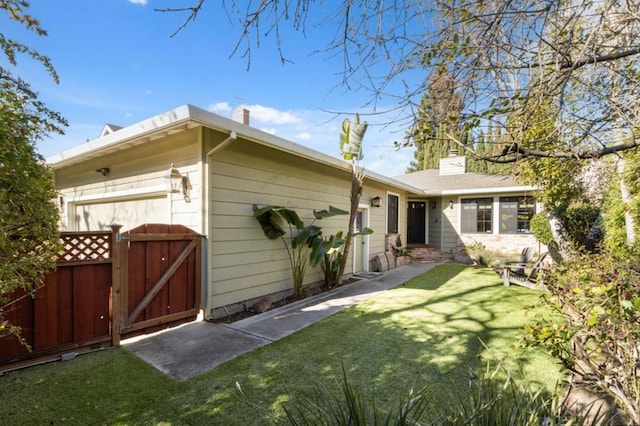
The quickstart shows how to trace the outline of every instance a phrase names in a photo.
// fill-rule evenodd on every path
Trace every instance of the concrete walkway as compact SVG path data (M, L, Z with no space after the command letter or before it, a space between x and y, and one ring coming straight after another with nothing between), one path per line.
M160 371L179 380L185 380L205 372L223 363L252 350L293 333L347 307L352 306L380 292L394 287L431 269L440 263L426 262L406 265L372 278L363 280L257 315L230 324L212 323L204 321L193 322L168 330L123 341L125 347Z

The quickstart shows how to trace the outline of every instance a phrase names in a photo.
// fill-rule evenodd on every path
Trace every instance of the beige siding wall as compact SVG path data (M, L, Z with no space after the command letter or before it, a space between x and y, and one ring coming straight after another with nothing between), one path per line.
M443 197L440 202L441 212L441 223L442 227L441 234L441 253L455 254L457 250L458 232L459 226L459 206L457 201L455 198L447 197ZM449 203L450 199L454 201L453 208L450 208Z
M201 162L200 130L194 129L131 148L91 159L79 164L56 171L56 186L64 200L62 230L94 230L101 229L113 222L123 224L123 231L145 223L167 223L182 224L202 234ZM188 177L188 200L181 193L167 194L164 176L173 162L182 175ZM110 169L108 176L104 176L95 170L106 167Z
M264 235L253 214L252 205L279 205L295 210L307 225L313 221L312 210L326 209L330 205L348 211L350 176L348 172L343 172L239 139L224 149L214 153L209 160L209 246L210 257L208 310L260 297L269 294L289 290L292 286L290 265L286 251L281 240L269 241ZM369 208L369 225L375 232L369 238L369 256L384 250L385 215L384 208ZM335 234L338 230L346 230L348 219L347 215L320 220L315 223L322 227L325 235ZM365 183L365 189L360 203L369 205L371 198L375 196L385 197L386 189L380 185ZM320 268L308 268L305 285L322 280ZM346 270L351 271L351 259ZM406 198L402 193L401 199L403 203Z
M444 214L442 200L437 198L427 200L428 216L428 239L427 244L440 250L442 250L442 226L441 226ZM436 203L435 210L431 206L431 202Z

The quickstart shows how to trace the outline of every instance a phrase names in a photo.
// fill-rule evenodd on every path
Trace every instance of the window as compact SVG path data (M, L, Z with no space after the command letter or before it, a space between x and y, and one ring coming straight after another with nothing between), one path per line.
M388 194L387 207L387 233L398 233L398 213L399 197L395 195Z
M363 214L362 210L358 210L356 213L355 219L353 232L356 233L362 231L362 226Z
M477 198L475 199L461 199L461 231L464 233L492 233L492 210L493 198Z
M530 224L531 219L535 213L535 198L527 196L515 196L513 197L501 197L499 210L500 214L500 225L499 229L501 234L531 233Z

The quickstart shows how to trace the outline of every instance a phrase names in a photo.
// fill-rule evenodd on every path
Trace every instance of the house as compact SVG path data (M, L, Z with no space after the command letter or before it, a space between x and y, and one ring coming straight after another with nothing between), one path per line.
M429 246L463 260L466 254L465 246L477 242L494 251L505 254L520 253L525 247L535 247L538 252L542 249L531 231L530 222L532 216L541 209L534 196L535 188L517 184L513 176L493 175L470 173L466 171L466 158L452 151L449 156L440 160L440 168L424 170L395 177L395 179L423 190L422 195L408 194L407 213L407 243L409 247Z
M123 232L146 223L181 224L204 236L206 242L203 257L203 306L206 318L220 316L226 309L252 303L268 294L283 295L291 289L291 274L288 256L281 242L266 239L253 213L253 205L280 205L296 210L307 225L313 220L312 209L325 209L330 205L349 211L351 164L256 129L190 105L185 105L126 127L106 125L100 137L47 159L54 173L62 216L61 230L70 231L103 230L113 223L121 224ZM374 234L357 238L346 270L350 273L368 271L376 254L386 252L399 234L404 242L407 236L407 203L430 199L423 191L411 185L367 170L357 224L374 229ZM348 216L335 216L318 222L327 236L345 229ZM322 274L318 267L307 272L305 284L322 281Z

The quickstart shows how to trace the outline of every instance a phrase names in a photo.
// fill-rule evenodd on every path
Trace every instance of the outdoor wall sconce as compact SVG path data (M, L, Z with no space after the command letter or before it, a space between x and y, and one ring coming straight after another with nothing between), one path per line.
M374 207L378 208L382 206L382 199L379 197L375 197L371 199L371 206Z
M167 193L182 193L187 198L188 180L187 176L183 176L178 169L174 167L174 164L170 164L172 165L164 176L165 181L167 190Z
M111 170L107 167L103 167L98 169L97 168L96 172L102 174L102 176L108 176L110 171Z
M436 203L437 202L433 201L431 203L431 207L434 211L436 208Z
M451 199L448 204L449 208L449 209L453 209L454 203Z

